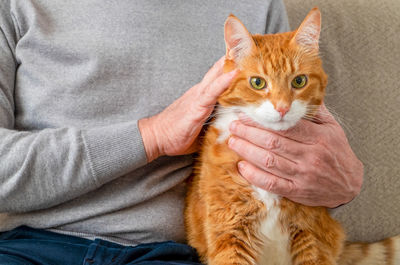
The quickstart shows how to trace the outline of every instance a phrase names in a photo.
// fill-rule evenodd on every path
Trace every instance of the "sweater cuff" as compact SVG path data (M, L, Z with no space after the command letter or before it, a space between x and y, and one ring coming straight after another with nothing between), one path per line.
M109 126L94 128L83 132L83 140L86 146L88 159L97 185L100 186L127 173L147 164L147 159L146 154L139 129L137 121L114 124Z

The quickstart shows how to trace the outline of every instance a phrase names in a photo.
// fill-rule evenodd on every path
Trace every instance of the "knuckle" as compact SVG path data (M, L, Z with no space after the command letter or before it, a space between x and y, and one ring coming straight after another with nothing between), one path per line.
M296 185L291 181L287 182L289 183L287 189L287 193L290 194L294 194L296 191Z
M280 145L280 141L277 137L273 136L269 136L271 137L267 137L266 142L266 148L271 149L275 149L279 147Z
M275 179L271 179L269 180L265 180L265 185L264 185L266 189L270 191L274 191L275 190L277 185L277 181Z
M276 162L275 159L274 155L272 155L272 154L268 152L265 156L264 161L264 165L267 169L268 168L274 167Z
M311 163L312 166L316 167L320 167L322 162L322 160L320 156L317 155L313 157Z

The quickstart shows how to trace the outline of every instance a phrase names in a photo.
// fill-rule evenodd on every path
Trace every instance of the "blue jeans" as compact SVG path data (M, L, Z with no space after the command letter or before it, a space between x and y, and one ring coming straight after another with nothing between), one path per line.
M134 247L124 246L110 242L98 239L92 240L54 233L47 231L34 229L27 227L20 227L10 231L0 233L0 264L15 265L87 265L118 265L122 264L153 265L177 265L186 264L199 265L197 255L194 249L187 245L176 243L171 241L158 243L142 244Z

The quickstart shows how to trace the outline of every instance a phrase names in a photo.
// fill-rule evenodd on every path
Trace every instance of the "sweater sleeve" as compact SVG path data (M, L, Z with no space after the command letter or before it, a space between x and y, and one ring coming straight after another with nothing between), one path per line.
M13 22L9 7L8 0L0 6L0 203L0 212L24 212L48 208L72 199L96 189L104 184L146 164L146 156L140 133L136 121L120 123L107 126L83 130L75 128L61 128L45 129L38 131L21 131L15 129L15 108L13 94L18 64L15 54L15 48L17 43L18 29Z
M290 31L290 28L286 11L285 6L282 0L274 0L270 2L270 5L267 11L266 24L265 33L267 34L271 34L281 32L286 32Z

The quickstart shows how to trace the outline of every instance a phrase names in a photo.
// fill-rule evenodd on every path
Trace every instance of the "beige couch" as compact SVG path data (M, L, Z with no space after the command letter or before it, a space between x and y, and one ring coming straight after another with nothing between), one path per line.
M361 194L352 202L333 211L333 215L344 224L350 240L374 241L400 233L400 68L400 0L284 0L286 5L291 26L294 30L312 7L318 6L322 14L321 52L325 69L329 76L326 105L337 114L355 152L365 165L364 185Z

